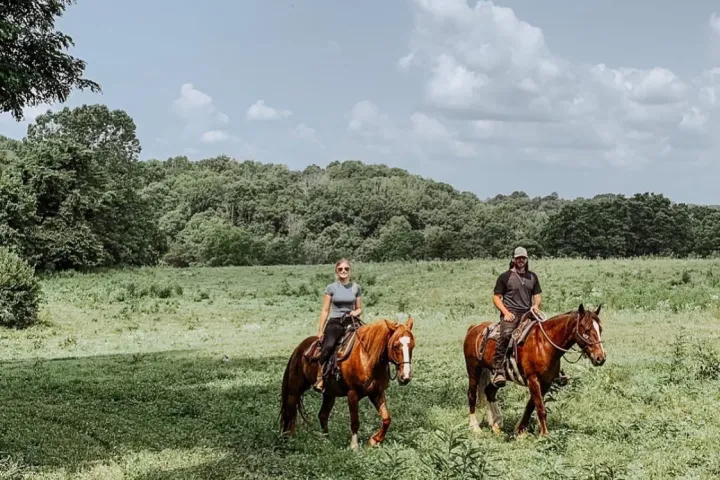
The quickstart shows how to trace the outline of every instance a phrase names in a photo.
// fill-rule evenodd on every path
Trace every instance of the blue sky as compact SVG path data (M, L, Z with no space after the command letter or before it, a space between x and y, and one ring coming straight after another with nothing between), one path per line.
M475 192L482 198L521 189L532 195L590 196L600 193L662 192L677 201L720 204L720 147L720 6L705 0L681 3L662 0L559 2L511 0L494 3L459 0L414 0L347 2L326 0L216 1L205 3L174 0L137 1L79 0L58 23L77 42L72 52L89 63L85 74L102 85L104 94L75 93L66 104L101 103L127 111L136 121L145 159L187 154L193 160L224 153L236 158L286 164L293 169L347 158L395 166ZM1 115L0 133L20 139L28 126ZM44 108L27 108L28 121Z

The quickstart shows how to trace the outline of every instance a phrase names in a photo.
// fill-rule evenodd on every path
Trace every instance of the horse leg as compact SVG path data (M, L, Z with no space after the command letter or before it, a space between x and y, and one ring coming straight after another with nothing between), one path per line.
M391 417L387 408L385 393L383 392L378 395L371 396L370 399L373 404L376 408L382 420L382 426L371 438L369 442L370 446L374 446L382 442L383 442L391 422Z
M347 396L350 416L351 430L352 437L351 438L350 448L355 452L359 449L358 439L359 423L359 413L358 409L359 403L359 394L354 390L349 390Z
M520 421L517 426L516 431L518 437L523 437L527 432L528 425L531 418L532 414L535 409L535 404L531 394L531 397L528 401L523 415Z
M487 417L488 423L492 428L493 433L497 435L501 433L501 428L503 424L502 412L501 411L498 404L497 397L498 388L492 382L492 372L488 369L484 369L481 375L481 381L479 386L484 392L488 404Z
M538 418L538 422L540 426L539 436L546 436L548 433L546 419L546 411L543 398L544 394L540 381L537 376L534 376L529 379L528 385L530 389L531 397L536 409Z
M321 408L319 414L319 419L322 430L323 435L328 435L328 422L330 414L333 408L335 403L336 397L326 394L324 394Z
M468 380L468 386L467 395L469 407L470 421L469 428L475 432L480 432L480 427L476 415L476 407L478 391L478 380L477 369L469 365L467 366Z

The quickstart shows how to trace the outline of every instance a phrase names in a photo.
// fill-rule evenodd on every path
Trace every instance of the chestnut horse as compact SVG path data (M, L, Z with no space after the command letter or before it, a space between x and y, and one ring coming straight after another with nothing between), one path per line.
M323 434L328 435L328 420L337 397L347 396L350 415L352 437L350 447L354 450L358 449L358 438L359 422L358 405L361 398L368 397L382 418L382 426L368 442L372 447L384 441L391 419L386 404L385 390L389 387L390 377L389 362L396 366L397 379L400 385L407 385L411 379L412 352L415 345L415 339L412 330L414 321L409 317L405 324L385 320L381 320L359 327L356 331L356 340L349 355L339 363L341 377L339 381L332 378L326 380L322 404L319 414L319 419ZM285 369L282 384L282 403L280 411L282 434L294 434L298 410L304 418L302 398L304 392L311 388L317 377L318 362L308 360L304 353L318 337L312 336L303 340L294 350Z
M526 433L533 410L537 410L538 421L541 436L547 436L546 412L543 400L552 383L558 376L562 356L576 343L594 366L602 366L607 358L601 337L602 328L599 316L601 305L594 311L586 311L581 303L578 310L559 315L534 323L523 342L517 348L517 366L521 376L513 380L517 383L528 387L531 397L528 402L523 415L517 426L517 433L519 437ZM488 423L497 435L500 431L502 416L496 397L498 388L492 384L492 370L495 340L489 338L482 354L482 338L485 329L491 326L493 322L485 322L469 328L464 341L464 355L469 382L467 395L469 403L470 419L470 427L477 432L480 428L475 413L478 392L483 392L488 403Z

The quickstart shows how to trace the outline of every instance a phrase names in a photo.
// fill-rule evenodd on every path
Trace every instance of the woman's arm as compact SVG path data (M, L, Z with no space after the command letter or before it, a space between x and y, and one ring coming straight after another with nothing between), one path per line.
M327 318L329 313L331 296L327 294L324 295L322 310L319 321L318 327L318 331L317 336L322 338L324 330L325 324Z
M359 317L362 313L362 296L357 296L355 302L355 310L354 310L349 314L355 317Z

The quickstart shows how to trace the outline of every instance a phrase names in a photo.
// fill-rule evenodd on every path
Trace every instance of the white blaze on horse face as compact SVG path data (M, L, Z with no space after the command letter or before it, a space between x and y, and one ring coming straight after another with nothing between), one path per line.
M409 348L410 338L407 336L402 336L399 340L402 345L403 357L403 373L405 378L410 378L410 359Z
M601 341L601 337L599 325L597 321L595 320L593 320L593 325L597 335L598 339L598 341ZM605 352L602 343L600 343L601 350L603 353L604 354Z

